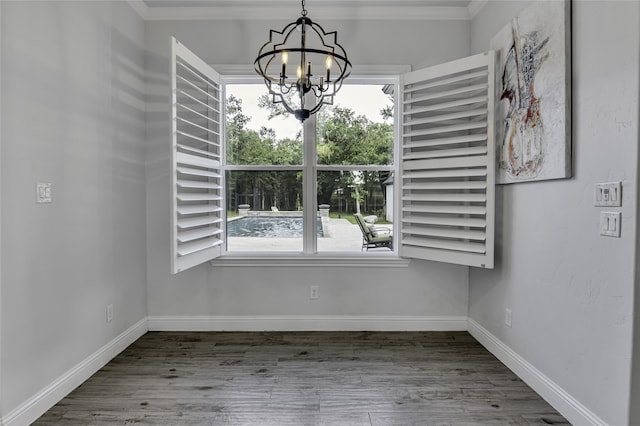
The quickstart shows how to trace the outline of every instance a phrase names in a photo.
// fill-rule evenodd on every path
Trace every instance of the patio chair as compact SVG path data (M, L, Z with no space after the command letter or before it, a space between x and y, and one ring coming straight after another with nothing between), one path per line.
M371 248L377 248L386 247L393 251L393 236L390 229L376 226L374 225L368 225L360 214L354 214L354 218L358 224L363 235L362 251L366 248L367 252Z

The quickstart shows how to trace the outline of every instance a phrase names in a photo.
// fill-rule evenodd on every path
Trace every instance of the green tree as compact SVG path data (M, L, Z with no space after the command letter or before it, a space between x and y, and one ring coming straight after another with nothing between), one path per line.
M317 152L319 164L336 165L386 165L391 163L393 152L393 125L386 123L376 123L350 109L337 106L324 106L317 114ZM241 100L231 95L227 101L227 159L229 164L248 165L298 165L303 163L303 151L301 139L278 139L273 128L263 127L258 131L247 128L250 118L243 113ZM249 203L253 209L269 209L272 205L284 210L296 210L302 197L301 190L302 172L260 171L235 171L227 176L227 183L233 196L229 196L228 206L233 209L240 203ZM365 211L371 206L384 205L384 192L381 184L390 173L373 171L351 172L330 171L319 173L317 177L317 195L319 204L330 203L336 199L336 189L342 188L341 201L346 204L345 211L350 209L350 204L358 211L363 203ZM281 104L272 104L270 96L266 94L259 98L259 107L268 109L270 118L288 114Z
M358 115L351 109L339 107L335 107L322 125L321 144L324 145L321 151L323 156L318 159L321 164L330 164L383 165L390 164L393 152L393 125L373 122L363 115Z
M227 101L227 163L238 165L293 165L302 163L302 145L300 141L289 139L277 140L275 130L263 126L258 132L247 127L251 119L242 112L242 100L230 95ZM254 210L270 209L273 205L285 210L295 210L297 202L300 198L301 177L299 172L256 171L234 171L227 174L227 208L236 209L238 204L249 203Z
M334 107L329 114L323 117L319 126L320 130L318 150L318 160L319 164L346 165L386 165L391 163L393 156L393 128L391 124L373 122L363 115L358 115L349 108ZM364 203L366 211L369 205L376 205L374 197L380 198L380 205L384 205L384 191L382 182L389 177L389 172L366 171L344 173L339 177L335 174L323 174L318 176L318 203L329 203L337 188L343 188L345 200L353 200L357 211L360 207L360 203Z
M275 117L284 116L290 114L285 108L282 103L273 103L273 96L268 93L263 93L258 99L258 108L264 109L268 111L268 119L270 120ZM294 90L283 96L289 105L293 105L297 102L294 97Z

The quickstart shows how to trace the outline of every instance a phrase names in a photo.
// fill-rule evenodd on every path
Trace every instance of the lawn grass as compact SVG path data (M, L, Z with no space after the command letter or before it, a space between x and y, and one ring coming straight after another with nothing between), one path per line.
M329 217L332 219L337 219L340 217L347 220L351 223L355 225L356 223L355 219L353 215L353 214L344 212L340 215L340 213L331 211L329 213Z
M342 212L341 216L340 214L339 212L330 211L328 216L332 219L338 219L340 215L342 219L346 219L347 220L354 225L357 224L356 222L353 214L348 212ZM391 224L393 223L386 220L386 219L382 217L378 217L378 222L377 220L376 224ZM370 214L368 213L362 213L363 218L364 217L368 215Z

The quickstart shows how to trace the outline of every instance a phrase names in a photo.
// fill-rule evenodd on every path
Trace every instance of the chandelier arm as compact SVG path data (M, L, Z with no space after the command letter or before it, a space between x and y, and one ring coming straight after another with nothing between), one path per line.
M317 84L315 85L313 85L312 89L316 97L319 98L324 96L324 93L328 91L330 85L325 88L324 87Z
M290 113L294 114L296 110L289 105L283 97L283 96L277 93L273 93L272 96L272 102L275 104L282 104L286 110ZM275 100L277 96L281 100Z

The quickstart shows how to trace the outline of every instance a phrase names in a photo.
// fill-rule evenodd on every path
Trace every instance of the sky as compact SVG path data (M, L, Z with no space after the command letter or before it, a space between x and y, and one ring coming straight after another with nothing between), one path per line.
M241 99L243 113L252 118L247 127L257 131L263 126L275 129L277 139L295 138L301 126L298 120L291 115L274 118L268 121L268 112L257 107L259 96L267 90L264 84L250 84L238 85L227 85L227 97L232 94ZM379 111L391 104L389 97L382 92L382 85L368 85L344 84L334 99L334 104L354 110L358 115L362 114L368 117L372 122L384 122Z

